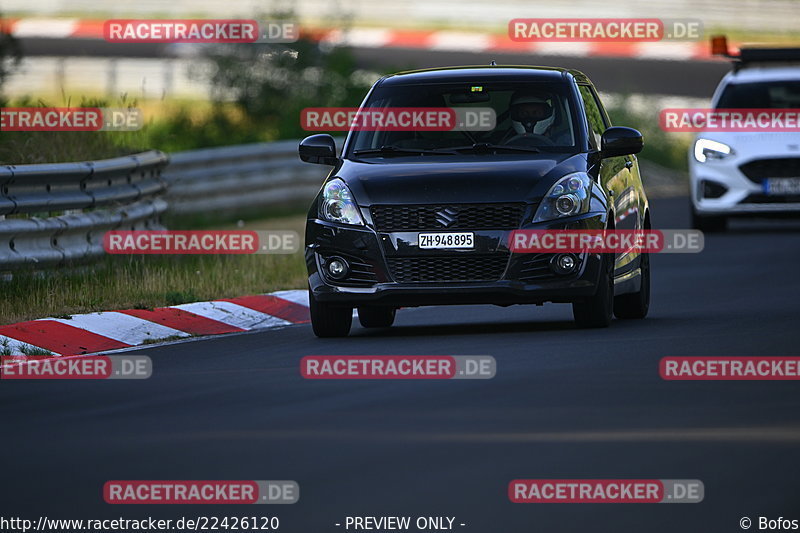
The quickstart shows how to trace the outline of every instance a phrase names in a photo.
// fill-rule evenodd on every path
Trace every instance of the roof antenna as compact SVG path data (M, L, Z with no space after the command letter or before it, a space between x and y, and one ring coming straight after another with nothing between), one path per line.
M497 64L495 60L491 60L490 65L491 66L497 66Z

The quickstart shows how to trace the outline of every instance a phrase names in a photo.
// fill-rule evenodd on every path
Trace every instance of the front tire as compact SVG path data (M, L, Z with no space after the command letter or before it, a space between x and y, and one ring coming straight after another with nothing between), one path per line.
M315 299L312 291L309 288L309 305L312 327L315 335L320 338L345 337L349 334L352 323L352 316L353 308L346 306L335 306L324 302L320 302Z
M615 297L614 302L614 315L620 319L642 319L646 317L648 313L650 301L650 258L648 253L641 253L640 258L641 280L641 286L639 291L635 293L626 294Z
M609 326L612 320L614 299L613 295L614 289L614 280L613 276L614 264L614 254L603 254L603 262L597 290L594 296L584 302L576 302L572 304L574 320L579 328L605 328Z
M396 308L392 307L368 306L358 307L358 316L360 324L365 328L386 328L392 326L395 319L396 312Z

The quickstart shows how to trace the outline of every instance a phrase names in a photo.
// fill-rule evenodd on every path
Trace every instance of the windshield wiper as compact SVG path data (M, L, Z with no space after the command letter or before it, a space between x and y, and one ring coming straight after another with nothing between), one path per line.
M466 146L451 148L451 150L458 151L473 151L477 153L486 152L495 152L501 150L535 153L539 153L542 151L537 148L533 147L512 146L492 144L488 143L476 143L470 146Z
M380 155L403 154L416 154L455 155L456 152L448 150L429 149L403 148L391 145L386 145L379 148L375 148L354 150L353 155L368 155L373 154Z

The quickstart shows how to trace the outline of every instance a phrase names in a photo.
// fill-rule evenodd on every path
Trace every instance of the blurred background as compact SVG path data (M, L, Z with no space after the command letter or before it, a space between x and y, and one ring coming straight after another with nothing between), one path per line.
M182 190L189 200L167 196L169 210L148 222L174 228L198 228L220 223L235 227L294 229L302 233L304 213L327 169L298 162L295 142L309 133L300 128L299 115L304 107L357 106L379 76L407 69L488 63L557 66L583 70L596 84L615 124L635 127L644 133L645 147L639 159L650 197L684 196L688 188L687 152L693 135L660 131L657 114L663 107L705 107L730 63L709 55L708 37L725 33L731 42L798 43L799 0L653 0L645 2L614 0L494 0L490 3L473 0L300 0L289 2L194 0L0 0L0 103L4 106L56 106L139 107L146 118L142 130L130 132L0 132L0 166L97 160L156 150L173 156L165 177L172 192ZM3 323L61 313L170 304L304 286L303 261L298 258L107 258L87 271L61 268L45 272L2 274L14 281L0 311ZM102 37L103 22L110 18L238 18L299 22L302 36L296 43L231 45L108 43ZM508 21L523 18L618 17L701 20L705 32L699 40L643 43L516 43L507 38ZM231 146L226 165L200 179L197 168L180 169L178 152ZM72 211L0 214L0 220L39 218L53 220ZM281 196L274 183L304 183L299 193ZM218 155L183 155L183 160L220 161ZM267 150L254 143L270 143L287 140ZM83 240L97 240L90 231ZM214 195L209 204L200 197Z
M294 2L190 0L159 1L3 0L0 5L5 31L13 34L14 42L4 39L5 72L2 95L16 105L33 102L61 105L88 103L143 107L149 124L141 134L114 135L107 150L157 147L166 151L248 142L298 138L304 134L298 123L298 110L310 105L357 105L370 85L382 74L405 69L462 64L536 64L578 68L588 74L608 101L615 122L633 122L655 141L643 156L670 169L685 170L686 135L666 136L652 126L657 110L665 106L704 106L728 64L708 57L707 36L724 32L733 41L785 42L797 39L795 22L800 11L796 0L657 0L646 2L587 0L534 2L518 0L476 1L301 0ZM107 18L244 18L296 20L303 28L303 38L294 45L241 45L235 46L115 44L102 41L102 23ZM507 36L507 23L513 18L579 17L699 18L706 32L699 42L616 43L604 46L590 43L512 43ZM19 163L92 156L78 146L74 155L65 152L61 142L56 142L52 153L27 154L4 142L0 161ZM95 138L89 151L106 150Z

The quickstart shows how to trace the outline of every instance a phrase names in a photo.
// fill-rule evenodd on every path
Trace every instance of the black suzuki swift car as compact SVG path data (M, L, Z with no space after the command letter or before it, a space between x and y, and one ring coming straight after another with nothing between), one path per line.
M417 108L492 108L495 116L490 129L437 131L390 128L351 129L338 158L334 139L328 134L313 135L300 142L299 154L302 161L333 166L308 214L305 242L311 319L317 337L347 336L355 307L363 327L391 327L399 307L458 304L515 304L572 303L575 322L581 327L607 327L612 318L645 318L649 305L650 266L647 254L513 253L508 241L512 229L650 229L650 213L635 155L643 145L641 133L630 128L612 126L592 84L584 74L574 70L526 66L448 67L407 72L381 78L371 89L360 109Z

